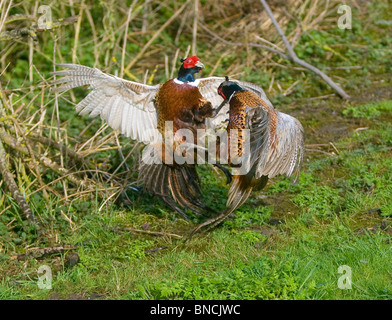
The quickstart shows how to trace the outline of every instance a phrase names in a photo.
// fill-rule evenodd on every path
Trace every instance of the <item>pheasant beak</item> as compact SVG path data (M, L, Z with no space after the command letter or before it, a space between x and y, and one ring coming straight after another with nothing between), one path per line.
M203 69L205 67L204 64L203 64L199 61L197 61L197 64L196 62L195 66L200 68Z

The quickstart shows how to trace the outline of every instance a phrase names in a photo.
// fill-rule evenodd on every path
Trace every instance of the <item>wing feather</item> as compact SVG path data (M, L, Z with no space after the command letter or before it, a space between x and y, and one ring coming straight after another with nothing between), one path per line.
M247 113L249 118L248 127L250 130L250 147L249 170L253 170L257 179L264 175L270 178L280 174L292 175L298 167L302 160L304 148L303 129L299 121L293 117L275 110L272 104L261 87L255 84L249 82L229 79L239 84L244 89L252 92L261 98L266 105L258 108L247 108ZM222 77L210 77L199 79L198 88L203 97L211 102L215 109L223 102L217 91L218 87L226 79ZM206 126L210 129L217 130L227 127L228 118L229 104L227 103L220 111L216 117L206 119ZM274 132L270 131L271 113L276 113L277 123Z
M151 86L129 81L104 73L97 69L79 65L71 64L62 64L58 66L68 69L54 72L54 75L62 77L53 81L53 85L60 85L53 90L59 92L63 92L70 89L86 85L92 90L76 107L76 111L83 115L87 115L94 117L100 115L101 119L107 122L110 127L131 138L145 143L149 143L154 141L158 135L157 128L157 114L154 103L154 98L159 88L159 85Z
M294 173L302 161L304 149L303 128L299 121L293 117L283 113L276 111L277 115L277 124L275 133L268 142L253 148L253 150L251 145L251 157L257 158L257 166L255 174L256 179L262 176L267 176L271 178L279 174L290 176ZM252 133L252 129L251 132L255 140L264 140L259 134ZM262 130L260 134L264 134Z
M200 92L204 98L210 101L214 108L216 108L223 102L223 98L217 93L219 85L226 79L223 77L208 77L199 79L199 83L198 87ZM206 118L206 125L207 129L219 130L227 127L229 106L227 103L214 118ZM243 89L248 90L254 93L263 99L268 106L273 109L273 105L269 100L264 91L261 87L255 84L249 82L236 80L230 78L230 80L239 84Z
M302 161L304 150L304 140L303 135L304 131L302 126L298 120L291 116L283 113L278 112L278 117L276 143L279 149L275 156L276 163L280 165L272 166L272 171L274 175L279 174L285 174L288 176L292 175L298 168L298 167Z
M290 176L296 171L301 163L304 149L303 128L299 121L293 117L288 115L266 107L261 104L255 108L246 107L247 115L247 121L246 128L249 129L249 138L244 140L243 149L243 154L241 171L237 174L249 174L255 178L258 179L264 176L271 178L279 174ZM276 122L276 130L271 129L275 120ZM249 145L248 149L246 146L247 142Z

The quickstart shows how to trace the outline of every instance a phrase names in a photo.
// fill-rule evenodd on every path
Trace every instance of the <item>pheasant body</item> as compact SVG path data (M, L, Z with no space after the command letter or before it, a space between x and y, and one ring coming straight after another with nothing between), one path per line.
M235 82L231 81L226 77L226 81L222 82L218 89L218 93L229 103L229 121L226 129L230 140L229 146L238 149L229 153L229 164L233 165L233 156L241 156L241 171L234 175L228 194L225 211L220 215L199 225L192 233L196 232L201 228L207 226L212 227L221 222L248 199L253 189L260 189L264 188L269 179L279 174L290 176L297 171L302 161L304 146L302 126L298 120L293 117L275 110L269 101L249 90L245 90ZM249 134L246 139L245 130L248 130ZM249 148L243 148L246 142Z
M164 133L165 121L173 121L173 131L175 132L181 129L190 127L193 123L202 125L206 117L211 116L213 108L210 102L204 99L197 87L187 83L179 83L173 79L163 84L157 93L155 100L157 111L159 116L158 125L158 129L162 135Z

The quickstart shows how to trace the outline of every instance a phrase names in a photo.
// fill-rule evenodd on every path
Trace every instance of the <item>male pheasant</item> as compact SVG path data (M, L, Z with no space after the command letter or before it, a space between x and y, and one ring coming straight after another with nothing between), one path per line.
M201 228L207 226L213 227L222 221L248 199L253 189L263 189L269 179L281 173L290 176L297 171L302 161L304 148L303 128L301 124L296 118L275 110L269 100L241 87L238 82L230 81L227 76L225 81L218 86L218 94L229 103L229 112L227 128L228 138L229 157L228 161L231 166L242 166L233 177L233 181L229 190L225 211L220 215L203 223L193 230L192 234ZM233 163L238 158L242 161Z

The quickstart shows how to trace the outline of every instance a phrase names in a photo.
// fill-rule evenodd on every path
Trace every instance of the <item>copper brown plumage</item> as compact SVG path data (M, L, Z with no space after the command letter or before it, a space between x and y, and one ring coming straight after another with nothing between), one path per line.
M196 121L203 123L206 116L212 115L212 107L211 103L202 97L197 87L185 83L181 85L177 84L174 80L170 80L162 85L156 95L156 107L159 114L158 130L163 133L164 127L166 121L173 121L173 126L174 132L185 127L185 123ZM200 110L210 109L204 116L200 117ZM196 114L196 120L194 118Z

